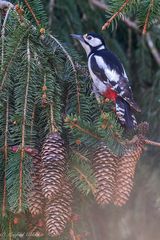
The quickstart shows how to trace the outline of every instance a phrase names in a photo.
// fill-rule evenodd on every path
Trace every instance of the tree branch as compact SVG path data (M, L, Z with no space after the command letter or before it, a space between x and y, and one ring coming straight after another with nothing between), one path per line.
M137 23L130 20L130 19L124 16L121 20L129 27L137 31L140 31L137 24L135 24ZM108 8L108 6L106 4L101 2L102 1L94 0L90 0L91 3L95 6L102 10L106 11Z
M30 45L29 38L27 40L27 73L26 88L25 93L24 108L23 112L22 129L22 139L21 146L20 163L20 168L19 179L20 177L19 184L19 207L18 211L21 212L22 210L22 206L23 188L23 162L25 154L25 139L26 123L27 107L28 99L29 85L30 81L31 61Z
M111 23L122 11L126 6L130 0L125 0L125 1L116 13L102 26L102 30L104 30L108 27L109 27Z
M26 5L33 17L38 27L39 25L40 27L40 22L37 18L30 5L28 1L29 0L24 0L24 1Z
M4 20L2 27L1 34L2 42L2 46L1 61L1 72L3 72L4 57L4 53L5 39L5 29L6 25L10 10L11 10L11 6L10 4L5 17Z
M76 122L69 120L71 119L68 119L64 121L69 124L71 127L72 128L76 128L80 131L88 135L89 135L94 138L98 140L101 140L101 137L93 133L87 129L82 128L79 124L78 126L78 123L74 123Z
M50 120L51 128L51 132L57 132L58 131L56 125L54 118L53 104L52 102L50 105Z
M69 54L63 46L55 37L50 34L49 33L50 38L52 38L60 47L66 56L70 63L72 67L76 82L77 90L77 112L79 116L80 114L80 86L77 74L76 68L71 56Z
M52 20L53 18L52 17L55 4L55 0L50 0L49 5L49 22L48 20L49 23L48 24L50 28L52 25Z
M11 65L18 50L19 46L23 40L23 39L25 35L30 29L30 27L29 27L20 38L17 42L16 44L17 44L12 54L10 59L7 64L6 68L4 70L4 75L2 79L0 87L0 91L2 91L6 80L7 80L9 69Z
M152 141L148 139L145 139L145 143L151 145L155 146L160 147L160 142Z
M146 40L149 48L155 60L160 67L160 55L153 42L151 37L149 33L147 33L146 36ZM141 33L141 32L137 24L135 23L137 22L132 21L128 18L124 16L125 17L120 20L122 21L130 28L131 28L136 31L140 33ZM91 3L95 6L102 10L107 10L108 8L108 6L100 1L96 0L90 0Z
M142 34L146 34L148 24L149 20L149 18L151 11L152 6L153 8L154 0L151 0L151 1L148 8L146 17L143 29Z
M8 127L9 123L9 99L7 99L6 108L6 121L4 137L4 163L5 169L6 171L6 167L8 159L8 131L9 125ZM3 193L2 208L2 216L4 217L6 215L6 211L7 197L7 192L6 177L6 172L4 175L4 180Z
M87 177L78 167L74 166L74 169L80 174L80 178L84 179L86 183L87 183L91 190L94 196L95 191L95 187L93 185L88 179Z
M151 37L150 33L148 32L146 35L146 40L149 48L155 60L160 67L160 54L154 44Z

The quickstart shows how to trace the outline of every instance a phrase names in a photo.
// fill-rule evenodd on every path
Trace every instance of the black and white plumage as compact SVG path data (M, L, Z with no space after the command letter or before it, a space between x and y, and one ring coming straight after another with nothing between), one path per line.
M72 34L72 38L78 39L85 50L88 58L88 67L91 77L93 81L93 91L95 94L98 101L99 96L103 96L115 102L117 116L120 121L122 125L126 126L128 128L133 128L137 125L136 120L133 114L133 110L140 111L139 107L134 100L131 88L124 68L122 64L118 58L106 47L103 38L99 35L95 33L88 33L90 34L80 35Z

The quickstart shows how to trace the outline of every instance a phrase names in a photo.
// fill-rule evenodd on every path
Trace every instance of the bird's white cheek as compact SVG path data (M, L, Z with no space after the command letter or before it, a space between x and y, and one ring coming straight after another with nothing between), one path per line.
M88 47L90 46L83 42L80 42L82 46L85 50L87 55L89 55L91 51L90 47Z

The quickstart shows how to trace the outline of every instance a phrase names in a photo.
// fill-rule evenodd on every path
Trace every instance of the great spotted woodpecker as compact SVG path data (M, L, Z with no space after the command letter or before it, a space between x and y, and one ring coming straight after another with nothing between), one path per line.
M128 128L135 128L137 124L135 117L132 111L135 110L140 112L140 109L134 100L131 88L123 65L117 57L117 56L112 53L105 45L103 38L99 35L95 33L90 33L82 35L71 34L72 37L80 41L81 44L85 50L88 58L88 67L91 77L93 81L93 91L98 101L100 95L115 102L116 114L122 125Z

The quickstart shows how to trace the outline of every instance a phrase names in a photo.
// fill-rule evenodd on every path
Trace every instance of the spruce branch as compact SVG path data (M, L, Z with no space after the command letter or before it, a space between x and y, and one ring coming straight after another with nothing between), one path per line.
M134 21L130 20L131 19L125 16L122 18L121 19L128 27L133 29L137 31L139 31L138 25ZM104 3L100 1L96 0L90 0L92 4L102 10L106 11L109 7Z
M34 104L31 118L31 122L30 135L30 145L32 142L33 131L35 118L36 105L37 104Z
M143 29L142 33L143 35L146 34L147 30L147 28L148 24L151 11L151 9L152 9L154 4L154 0L151 0L148 8L146 17Z
M93 133L87 129L86 129L82 127L76 122L73 121L68 118L65 120L66 123L70 125L71 128L76 128L80 131L88 135L89 135L94 138L98 140L101 140L101 137L96 134Z
M28 27L26 31L24 31L24 32L20 38L19 37L19 41L16 42L16 45L12 55L9 61L8 62L8 63L5 69L4 68L4 73L0 87L0 91L2 91L4 86L5 81L6 81L8 76L9 70L13 62L19 47L21 44L23 40L23 39L28 31L30 30L30 26L29 29Z
M3 72L4 57L4 53L5 41L5 31L6 25L10 10L11 10L11 6L10 4L6 14L2 27L1 34L2 42L2 46L1 61L1 72Z
M28 95L30 79L31 63L30 43L29 38L28 37L27 42L27 66L28 64L27 71L27 78L26 82L25 97L23 113L22 126L22 134L21 147L20 164L20 169L19 178L20 176L19 185L19 207L18 211L20 212L22 211L23 191L23 162L25 154L25 137L26 121L27 109Z
M74 63L71 56L69 54L63 46L57 39L58 38L56 38L50 34L49 33L50 38L54 40L59 46L62 50L69 61L72 67L74 74L76 82L77 94L77 112L79 116L80 114L80 86L77 74L77 71Z
M145 142L146 144L155 146L160 147L160 142L153 141L148 139L145 139Z
M88 178L81 170L82 169L80 169L76 166L74 166L74 169L79 173L80 177L80 179L84 179L87 184L91 190L94 196L95 190L95 189L94 185L90 182Z
M83 161L88 162L90 160L85 156L81 154L81 153L71 148L71 151L78 157Z
M102 26L102 30L104 30L109 27L112 22L122 11L126 6L130 0L125 0L125 1L116 13Z
M24 0L25 3L27 7L34 19L38 27L40 26L40 22L37 18L31 6L28 1L29 0Z
M6 166L8 158L8 135L9 119L9 101L7 98L6 107L6 114L5 121L6 119L5 127L4 142L4 160L5 164L4 165L6 170ZM4 180L3 193L2 208L2 216L4 217L6 214L7 197L6 186L6 174L4 174Z

